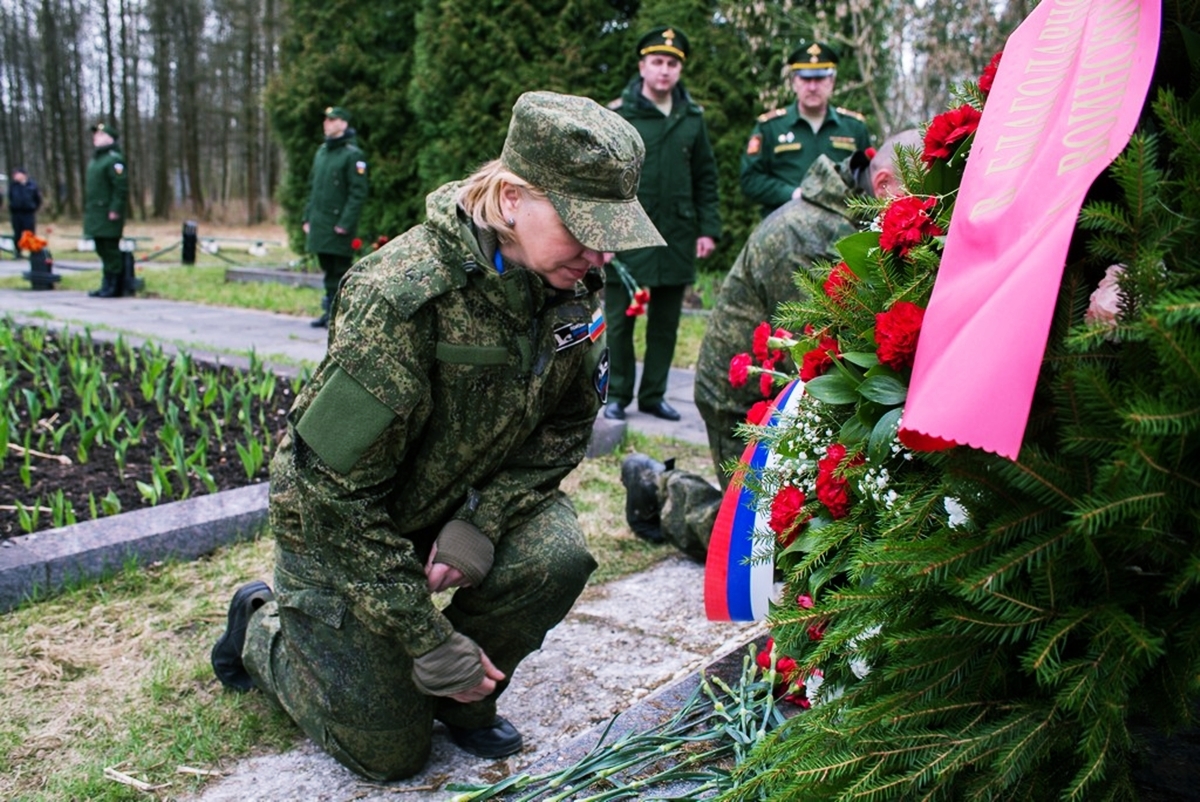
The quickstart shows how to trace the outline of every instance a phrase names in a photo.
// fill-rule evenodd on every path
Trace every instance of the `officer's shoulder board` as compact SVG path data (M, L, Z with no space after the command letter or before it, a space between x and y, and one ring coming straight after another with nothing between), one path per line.
M861 122L866 122L866 119L864 115L856 111L842 107L836 107L837 114L848 116L856 119Z
M623 106L623 97L619 97L607 103L607 108L611 110L615 111L619 109Z
M764 123L784 115L787 114L788 108L784 107L768 111L758 116L757 121L760 123Z

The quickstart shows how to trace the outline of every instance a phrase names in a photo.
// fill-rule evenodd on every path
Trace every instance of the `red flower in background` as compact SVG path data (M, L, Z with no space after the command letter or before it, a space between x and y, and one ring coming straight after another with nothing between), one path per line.
M1002 51L996 53L988 64L984 69L979 79L978 84L979 88L985 95L989 93L993 85L996 74L1002 55Z
M753 333L752 346L752 352L756 360L760 362L766 362L770 357L768 342L771 333L771 329L768 322L762 321L755 329Z
M764 398L769 398L773 395L774 376L770 373L774 368L774 361L770 359L763 361L762 367L764 372L760 374L760 391Z
M880 246L886 250L898 249L900 256L904 256L927 236L938 236L945 232L928 216L937 201L933 198L923 198L915 196L906 196L894 199L883 214Z
M955 146L977 130L982 113L967 103L957 108L940 114L931 121L924 138L924 148L921 158L928 166L932 166L934 160L938 158L948 160L953 153Z
M912 367L925 309L906 301L897 301L888 311L876 314L876 323L875 338L878 345L878 356L881 363L896 370Z
M799 489L790 485L781 488L772 502L769 526L776 533L779 544L786 548L795 540L799 527L794 525L805 503L805 494Z
M850 503L847 479L836 474L847 455L846 447L838 442L829 446L826 456L818 461L818 473L816 481L816 489L818 500L827 508L834 519L844 518L849 512ZM856 455L847 462L847 468L864 463L863 455Z
M362 245L362 239L357 237L351 240L350 246L352 250L356 251L360 249Z
M751 355L747 353L743 353L734 356L731 360L729 370L729 381L734 388L741 388L747 383L749 372L753 359Z
M836 339L829 337L822 337L817 348L806 353L803 357L800 374L801 379L806 382L823 374L832 366L834 357L840 354L839 348Z
M824 633L827 627L827 622L821 622L821 623L810 625L806 631L808 636L811 641L819 641L823 639Z
M815 603L811 595L806 593L802 593L797 596L797 605L803 609L811 609L814 607Z
M832 299L840 301L843 296L847 293L857 277L844 261L835 265L823 286L825 294Z

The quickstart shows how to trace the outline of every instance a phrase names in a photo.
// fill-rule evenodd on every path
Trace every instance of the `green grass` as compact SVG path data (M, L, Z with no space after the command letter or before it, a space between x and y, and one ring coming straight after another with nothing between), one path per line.
M162 792L175 797L197 790L208 779L202 774L179 773L180 767L214 772L251 753L284 751L299 742L299 730L259 694L230 695L221 689L209 666L209 649L224 627L226 607L233 588L256 577L271 581L272 543L269 533L253 541L231 546L195 562L141 566L128 563L123 571L0 616L0 680L5 712L0 718L0 799L33 802L73 799L112 802L147 799L147 794L104 777L108 767L154 786L172 784ZM672 546L650 544L633 536L624 523L624 491L619 478L619 460L632 449L661 458L674 456L681 468L709 475L713 472L706 447L632 434L617 453L584 461L562 485L575 504L589 547L600 566L590 583L599 584L642 571L675 552Z

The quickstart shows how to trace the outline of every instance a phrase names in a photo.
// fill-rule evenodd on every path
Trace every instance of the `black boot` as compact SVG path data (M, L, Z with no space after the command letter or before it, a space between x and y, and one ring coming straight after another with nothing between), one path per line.
M99 289L88 292L89 297L106 298L110 298L117 297L119 294L113 277L107 274L102 274L101 284Z
M320 317L312 321L310 325L316 328L327 328L329 319L330 297L327 295L322 298L322 313Z
M621 480L626 490L626 520L632 531L639 537L653 543L661 543L664 539L660 525L661 504L659 500L659 476L671 467L644 454L636 453L624 459L621 466Z
M242 656L249 621L254 612L273 598L272 590L264 582L255 581L240 587L234 594L228 610L226 630L215 643L211 653L211 663L215 674L225 687L240 692L250 690L253 686L251 678L243 663Z

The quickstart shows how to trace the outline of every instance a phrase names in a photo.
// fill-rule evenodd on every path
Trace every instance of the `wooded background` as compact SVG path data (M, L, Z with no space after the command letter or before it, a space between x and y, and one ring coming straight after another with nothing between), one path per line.
M423 217L425 193L500 153L512 103L523 90L544 89L590 96L603 103L617 96L636 70L635 42L646 29L664 23L684 29L693 47L682 81L704 108L721 171L721 205L727 233L709 267L728 267L759 215L738 189L738 160L757 114L794 99L781 75L783 61L799 39L814 38L834 44L843 56L833 103L865 113L878 142L888 134L923 122L946 107L952 85L974 79L1037 0L783 0L779 2L712 2L708 0L60 0L0 0L0 173L23 165L42 187L47 202L40 219L79 217L92 123L104 118L117 123L129 167L132 219L183 219L242 224L281 219L297 244L311 158L322 140L322 110L330 104L350 108L361 147L368 153L371 192L361 228L364 240L395 235Z

